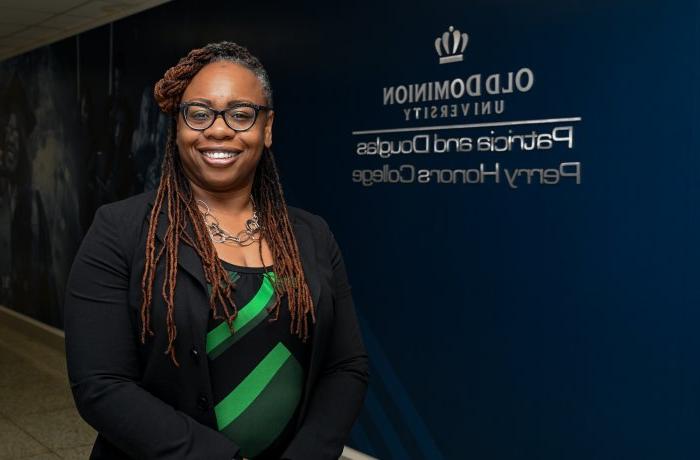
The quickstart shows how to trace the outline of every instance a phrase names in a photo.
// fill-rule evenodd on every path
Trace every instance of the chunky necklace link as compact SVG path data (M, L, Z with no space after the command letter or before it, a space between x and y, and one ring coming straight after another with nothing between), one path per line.
M208 204L202 200L196 199L199 209L203 216L204 222L207 228L211 238L214 243L232 243L241 246L247 246L260 239L260 227L258 219L257 210L252 195L250 197L253 207L253 216L246 221L245 228L234 235L228 232L221 227L217 218L211 213Z

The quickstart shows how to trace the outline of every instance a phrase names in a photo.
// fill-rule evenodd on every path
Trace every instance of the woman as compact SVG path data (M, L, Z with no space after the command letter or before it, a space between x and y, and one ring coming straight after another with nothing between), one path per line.
M66 349L70 382L80 415L99 432L91 459L229 459L234 458L337 459L362 404L367 382L367 359L360 335L342 256L324 219L285 204L272 153L272 94L266 70L245 48L227 41L191 51L156 84L155 97L162 110L173 117L158 189L100 207L80 247L69 277L65 305Z

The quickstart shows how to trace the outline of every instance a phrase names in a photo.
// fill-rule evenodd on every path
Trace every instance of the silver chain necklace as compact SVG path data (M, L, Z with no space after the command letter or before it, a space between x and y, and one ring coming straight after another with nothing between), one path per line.
M204 222L207 228L211 238L214 243L233 243L242 246L247 246L260 239L260 227L258 219L257 210L252 195L250 197L253 207L253 216L246 221L245 228L235 235L232 235L221 227L218 220L210 211L210 209L206 202L198 199L196 200L203 216ZM200 209L204 207L204 212Z

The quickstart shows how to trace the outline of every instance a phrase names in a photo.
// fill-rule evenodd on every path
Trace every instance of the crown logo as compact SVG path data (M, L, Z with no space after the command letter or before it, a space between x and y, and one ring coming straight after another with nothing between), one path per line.
M439 58L439 63L444 64L463 61L463 54L468 42L468 34L463 33L451 26L444 32L441 37L436 38L434 45Z

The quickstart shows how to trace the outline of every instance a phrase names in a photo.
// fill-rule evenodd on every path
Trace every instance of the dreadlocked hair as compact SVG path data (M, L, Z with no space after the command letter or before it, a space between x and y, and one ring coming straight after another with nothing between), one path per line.
M145 268L142 279L141 331L140 338L142 344L154 333L151 328L151 307L156 266L165 253L165 275L162 287L162 295L167 308L166 319L168 346L166 350L175 366L179 367L174 345L177 334L174 312L174 297L178 267L178 247L181 242L193 248L201 259L206 280L210 285L209 304L214 318L225 319L232 333L238 310L233 298L235 285L222 265L196 203L189 182L184 175L176 145L178 111L182 95L192 79L206 64L219 61L234 62L251 70L261 82L268 106L272 106L272 93L268 75L260 61L245 48L232 42L220 42L193 50L167 71L155 85L154 96L162 111L171 115L170 129L162 166L162 172L150 218L146 247ZM304 341L308 340L309 332L308 320L316 321L311 295L303 273L298 245L293 233L274 157L269 148L265 148L256 169L252 190L260 224L260 237L268 242L273 258L275 277L265 274L272 282L275 292L271 321L278 320L281 298L286 295L291 320L290 331ZM159 215L164 208L168 221L163 244L159 248L155 237ZM262 262L262 244L259 242L259 254ZM194 230L192 235L187 230L188 224Z

